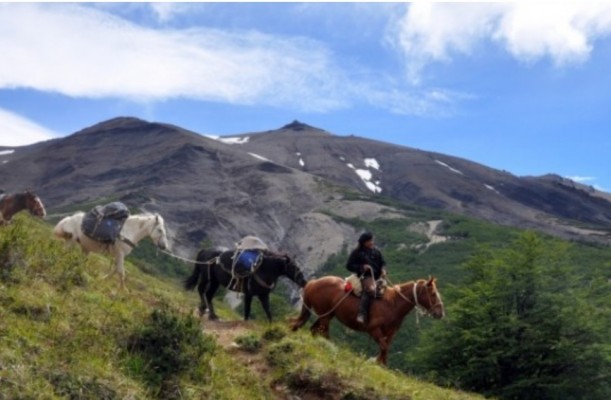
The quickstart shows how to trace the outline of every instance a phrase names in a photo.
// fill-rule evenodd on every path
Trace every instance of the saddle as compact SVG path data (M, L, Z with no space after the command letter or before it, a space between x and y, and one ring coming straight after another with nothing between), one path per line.
M114 244L117 239L125 222L130 215L129 210L126 205L120 202L113 202L103 206L96 206L84 216L81 226L83 233L91 239L106 244Z
M362 291L362 286L360 278L355 274L350 274L345 280L344 286L344 290L346 293L351 291L353 295L357 297L361 297ZM376 289L375 298L382 298L387 286L387 282L381 278L376 281Z

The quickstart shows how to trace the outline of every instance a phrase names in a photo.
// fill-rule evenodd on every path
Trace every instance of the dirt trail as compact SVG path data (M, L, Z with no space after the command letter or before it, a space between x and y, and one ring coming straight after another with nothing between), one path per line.
M211 321L207 319L203 323L203 332L215 337L220 346L226 349L236 348L235 339L240 336L245 335L253 331L253 325L251 322L238 320L234 321Z
M450 238L445 236L437 235L436 232L439 226L443 221L441 220L431 220L431 221L416 223L409 226L408 229L412 231L426 236L429 240L427 243L413 246L419 250L423 251L427 249L432 245L445 242Z
M254 353L243 350L236 342L236 338L246 335L255 331L253 322L237 320L231 321L211 321L206 318L202 324L204 333L211 335L216 338L218 344L224 348L241 365L246 367L262 381L266 381L270 369L263 355L260 351ZM288 388L282 385L274 385L270 388L274 395L274 400L295 400L299 399L306 400L317 400L313 398L296 396L290 394Z

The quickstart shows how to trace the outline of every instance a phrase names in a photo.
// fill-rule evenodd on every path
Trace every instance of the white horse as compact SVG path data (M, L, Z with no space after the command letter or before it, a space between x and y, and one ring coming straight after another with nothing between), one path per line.
M114 267L109 274L104 277L107 278L118 272L120 275L121 288L125 288L125 277L124 258L135 248L139 241L149 236L158 247L162 249L168 249L168 243L167 236L163 218L158 214L141 214L133 215L127 218L120 232L119 237L114 244L107 244L91 239L84 234L81 229L81 224L85 214L84 212L78 212L70 216L63 219L54 227L54 235L59 238L66 240L67 243L78 243L85 254L92 252L111 255L114 259Z

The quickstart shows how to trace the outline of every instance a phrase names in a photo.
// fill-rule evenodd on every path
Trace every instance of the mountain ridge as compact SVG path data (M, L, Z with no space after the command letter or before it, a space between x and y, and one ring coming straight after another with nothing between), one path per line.
M117 117L85 128L66 137L17 148L13 153L0 155L0 177L7 192L32 188L42 197L50 214L60 214L108 201L120 200L146 211L163 213L179 254L192 256L203 243L230 247L242 236L257 233L273 247L295 253L314 268L331 255L352 244L357 231L334 216L358 216L364 220L380 217L380 206L385 198L401 204L421 206L466 215L500 224L538 230L566 238L609 243L608 227L611 222L611 202L580 186L550 178L522 178L460 158L354 136L338 136L295 120L279 129L213 138L170 124L146 121L131 117Z

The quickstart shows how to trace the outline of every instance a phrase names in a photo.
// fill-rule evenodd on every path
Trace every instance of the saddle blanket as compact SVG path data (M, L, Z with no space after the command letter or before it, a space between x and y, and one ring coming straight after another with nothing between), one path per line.
M84 216L81 226L83 233L91 239L107 244L113 244L119 236L121 230L126 220L130 215L129 210L122 202L114 202L103 206L96 206Z
M263 242L263 240L255 236L246 236L239 241L236 245L236 249L241 250L249 249L268 250L268 246Z
M361 282L359 278L356 274L352 274L346 278L345 279L344 291L347 292L352 291L356 296L360 296L362 291L362 286Z
M362 293L362 284L360 278L355 274L350 274L345 280L344 286L344 290L346 293L351 291L355 296L360 297ZM383 297L383 295L388 285L384 279L379 279L375 282L376 284L376 289L375 298L379 298Z

